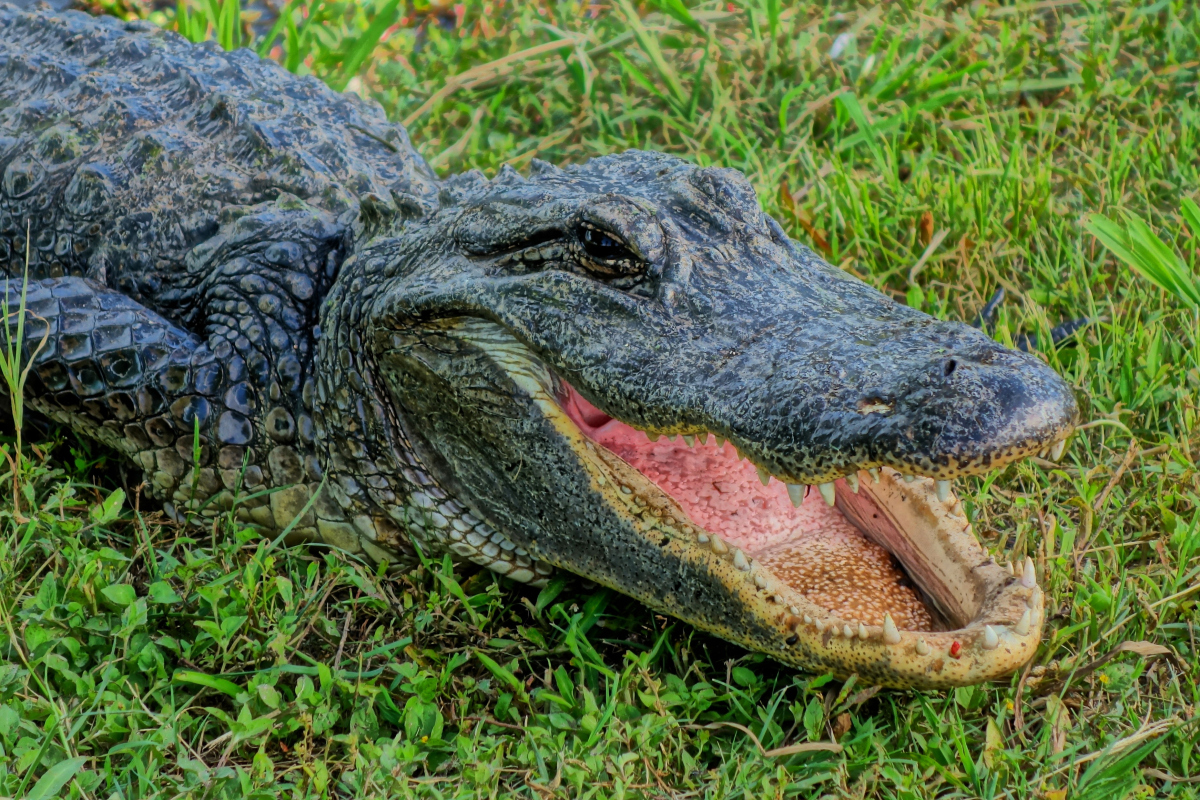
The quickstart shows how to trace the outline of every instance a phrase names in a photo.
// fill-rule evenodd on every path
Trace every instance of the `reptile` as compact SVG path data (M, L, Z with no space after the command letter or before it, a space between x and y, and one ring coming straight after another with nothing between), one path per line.
M1032 560L998 563L978 541L952 483L1042 452L1058 458L1079 417L1071 387L1039 358L1002 347L980 331L903 306L788 238L737 170L698 166L664 153L628 151L561 168L534 159L524 175L505 165L491 180L475 170L441 180L379 107L249 53L196 44L147 23L0 4L0 261L5 267L10 336L25 292L24 353L32 365L25 391L31 408L112 449L144 472L145 488L173 518L200 522L225 513L266 533L316 541L396 568L446 554L536 587L560 569L623 593L656 610L795 667L892 687L949 687L1004 677L1034 656L1047 608Z

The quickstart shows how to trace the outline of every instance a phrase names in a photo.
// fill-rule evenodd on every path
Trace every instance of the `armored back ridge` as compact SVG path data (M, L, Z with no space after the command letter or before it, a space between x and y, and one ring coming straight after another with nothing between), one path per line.
M1045 607L1031 562L1000 567L976 541L950 483L1043 450L1059 451L1078 415L1071 389L1041 361L1000 347L977 331L900 306L787 238L737 171L694 166L668 155L631 151L562 170L536 160L527 177L505 167L492 181L473 171L441 182L379 108L243 51L227 53L145 24L0 6L0 261L14 278L30 267L25 352L35 362L27 392L35 409L119 451L144 470L147 489L179 521L230 511L266 532L292 531L377 561L409 563L416 549L469 561L535 586L559 568L577 573L784 662L899 686L956 686L1007 674L1035 652Z

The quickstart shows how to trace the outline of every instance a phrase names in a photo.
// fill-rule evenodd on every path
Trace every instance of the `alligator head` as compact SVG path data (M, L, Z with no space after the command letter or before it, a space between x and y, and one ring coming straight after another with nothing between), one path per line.
M345 265L327 309L321 359L331 366L321 422L332 441L332 476L377 471L380 463L420 463L443 491L533 557L639 599L660 611L790 664L893 686L936 687L972 683L1007 674L1034 655L1045 613L1032 562L1000 567L977 541L949 482L1062 444L1078 412L1070 387L1037 359L1002 347L966 325L939 321L893 301L791 241L761 208L749 183L734 170L697 167L666 155L630 151L562 170L537 163L528 180L507 169L489 183L476 173L447 183L439 210L367 245ZM413 530L412 507L387 491L370 493L377 512ZM427 546L441 534L417 521Z

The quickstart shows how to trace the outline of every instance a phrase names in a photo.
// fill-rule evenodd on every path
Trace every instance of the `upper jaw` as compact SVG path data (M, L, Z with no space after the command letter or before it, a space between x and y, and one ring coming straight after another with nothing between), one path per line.
M986 472L1055 445L1068 436L1078 420L1078 406L1069 384L1033 355L1010 351L961 324L930 321L920 325L906 325L868 334L869 324L857 332L840 320L845 344L815 350L799 335L743 344L740 357L706 380L712 389L695 391L705 422L697 426L734 441L743 455L782 480L793 483L822 483L871 467L889 466L899 471L944 480Z
M943 479L980 473L1041 450L1068 436L1079 411L1069 385L1036 357L1009 351L965 325L937 321L897 304L866 286L855 286L842 308L823 307L801 285L801 276L760 276L723 294L701 284L699 294L720 305L720 318L664 301L635 298L576 275L548 272L514 279L486 279L471 295L451 294L444 288L412 305L408 315L418 316L427 309L486 316L505 328L592 402L640 428L661 434L710 432L733 441L745 455L785 482L824 483L862 468L884 466ZM580 317L596 323L583 329Z

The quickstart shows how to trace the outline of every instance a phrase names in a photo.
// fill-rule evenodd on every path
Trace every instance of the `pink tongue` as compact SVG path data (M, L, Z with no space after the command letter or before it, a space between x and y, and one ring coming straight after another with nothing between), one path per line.
M792 506L784 484L773 479L764 487L753 464L739 459L732 444L726 443L718 449L712 436L703 444L688 447L679 436L673 443L664 438L652 443L644 433L606 415L568 386L561 406L586 435L626 461L677 501L694 522L755 556L787 542L818 534L838 540L847 535L861 540L861 534L834 508L827 506L817 491L811 490L798 509Z

